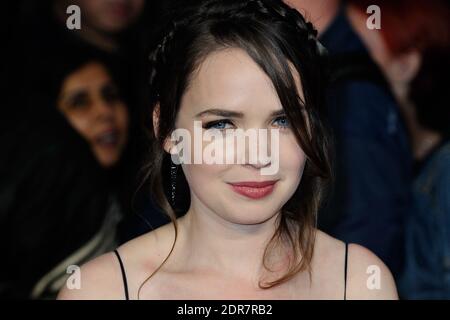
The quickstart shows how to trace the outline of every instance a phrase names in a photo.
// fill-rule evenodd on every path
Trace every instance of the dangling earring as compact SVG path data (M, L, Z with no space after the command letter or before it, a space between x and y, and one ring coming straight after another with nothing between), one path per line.
M170 171L171 185L171 200L172 206L174 209L175 205L176 187L177 172L178 168L176 164L172 162Z

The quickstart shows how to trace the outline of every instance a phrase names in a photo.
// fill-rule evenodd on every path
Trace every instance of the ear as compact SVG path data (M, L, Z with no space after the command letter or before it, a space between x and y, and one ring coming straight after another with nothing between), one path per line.
M155 107L153 111L152 117L153 119L153 126L155 137L159 138L159 130L160 110L160 104L158 103ZM164 140L164 144L163 146L164 150L168 153L175 152L175 145L169 136Z
M419 51L413 51L404 54L394 59L391 65L391 70L393 79L397 82L408 83L414 79L418 72L420 68L422 60Z

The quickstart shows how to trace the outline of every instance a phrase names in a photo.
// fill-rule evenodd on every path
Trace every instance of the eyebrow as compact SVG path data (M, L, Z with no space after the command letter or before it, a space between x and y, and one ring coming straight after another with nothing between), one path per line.
M76 98L80 96L84 96L88 95L87 91L84 89L80 89L72 92L66 92L60 95L59 99L62 101L71 101Z
M205 115L213 115L225 117L236 118L243 118L244 114L240 112L233 111L224 109L208 109L196 114L196 116L194 117L198 118ZM270 117L273 117L285 115L285 110L283 109L278 109L280 110L273 111L270 115Z

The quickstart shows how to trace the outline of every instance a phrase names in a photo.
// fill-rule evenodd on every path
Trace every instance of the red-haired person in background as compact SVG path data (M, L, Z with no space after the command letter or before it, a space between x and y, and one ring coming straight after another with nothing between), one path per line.
M401 297L409 299L450 299L450 144L449 140L450 124L449 92L450 68L450 12L448 3L435 0L398 0L394 1L380 0L352 0L350 18L370 51L372 56L382 69L392 88L407 123L416 164L413 191L414 209L408 218L406 230L406 253L405 268L400 283ZM369 30L366 26L367 6L377 4L381 10L381 29Z

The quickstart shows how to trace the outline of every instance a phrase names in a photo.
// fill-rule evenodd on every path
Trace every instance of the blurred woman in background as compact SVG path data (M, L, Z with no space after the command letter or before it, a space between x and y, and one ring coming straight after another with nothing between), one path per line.
M88 141L92 151L100 165L106 168L113 166L118 162L126 144L127 140L128 118L128 112L126 106L120 97L117 86L113 81L108 71L102 63L95 61L87 63L65 78L58 99L57 107L63 114L67 120L78 132L84 138Z
M114 76L120 73L103 57L89 52L60 52L60 58L52 61L47 74L41 74L41 82L36 84L30 94L35 102L33 110L25 116L22 123L16 129L1 137L0 174L2 178L0 186L0 244L2 255L0 278L0 296L11 298L52 298L65 283L68 265L78 265L117 246L118 242L118 225L125 213L127 204L121 188L125 187L127 152L129 125L128 106Z

